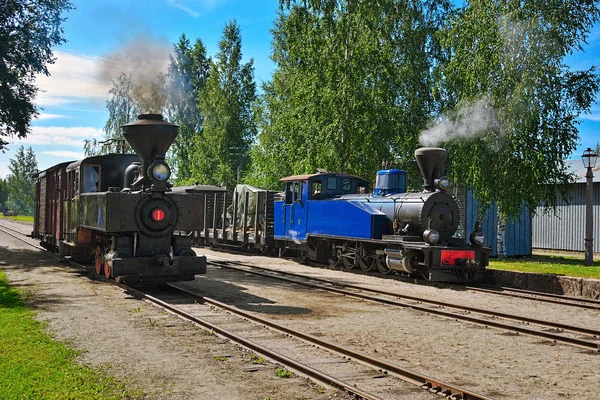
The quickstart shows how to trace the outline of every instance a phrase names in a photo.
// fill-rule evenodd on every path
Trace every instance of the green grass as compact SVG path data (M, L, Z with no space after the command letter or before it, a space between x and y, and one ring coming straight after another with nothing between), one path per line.
M0 399L128 399L141 397L140 393L129 390L113 379L88 368L75 363L76 352L68 348L63 344L55 341L41 331L41 324L34 319L34 312L26 307L19 292L8 285L6 275L0 270Z
M504 270L510 270L524 272L546 274L570 276L576 277L600 279L600 261L596 260L592 266L585 266L583 255L546 255L539 254L534 256L514 259L490 260L489 268Z
M34 217L32 216L5 216L0 213L0 218L9 219L17 221L33 223L34 221Z
M292 372L287 370L287 369L281 367L277 367L276 370L277 375L282 378L286 378L284 379L290 378L294 376Z

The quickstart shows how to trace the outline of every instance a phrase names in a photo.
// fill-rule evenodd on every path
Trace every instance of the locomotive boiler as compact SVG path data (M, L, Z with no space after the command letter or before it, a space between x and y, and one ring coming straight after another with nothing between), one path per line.
M202 216L195 211L202 208L204 199L192 193L172 192L169 180L171 172L164 155L178 134L178 125L167 123L159 114L141 114L137 121L121 126L122 133L137 155L113 154L86 158L76 162L60 164L38 174L33 236L38 237L46 248L80 261L94 261L97 273L124 282L132 283L192 280L195 274L206 273L206 258L195 254L191 247L191 238L181 232L192 230L202 222Z

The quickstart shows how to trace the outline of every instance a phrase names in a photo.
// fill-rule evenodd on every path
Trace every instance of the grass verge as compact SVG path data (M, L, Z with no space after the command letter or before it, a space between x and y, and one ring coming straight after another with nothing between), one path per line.
M0 218L5 219L9 219L17 221L32 223L34 222L34 217L32 216L5 216L0 213Z
M18 291L10 287L4 272L0 271L0 399L130 399L141 397L140 393L127 390L124 385L109 377L74 362L77 353L59 342L54 341L41 331L40 323L34 319L34 312L26 307Z
M593 266L585 266L583 256L551 255L532 255L534 256L515 259L491 259L489 267L493 269L508 270L524 272L546 274L570 276L576 277L600 279L600 261L594 261Z

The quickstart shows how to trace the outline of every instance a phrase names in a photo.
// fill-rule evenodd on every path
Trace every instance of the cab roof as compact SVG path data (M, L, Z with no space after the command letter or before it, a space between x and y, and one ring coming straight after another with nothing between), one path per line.
M109 154L93 156L84 158L71 163L67 166L67 171L71 171L78 168L83 163L90 163L105 159L112 158L128 157L135 158L135 161L139 161L139 157L135 154L110 153Z
M342 173L328 172L318 172L313 174L297 175L286 177L280 179L281 182L297 181L310 179L314 177L343 177L361 180L361 181L365 181L364 179L356 176Z

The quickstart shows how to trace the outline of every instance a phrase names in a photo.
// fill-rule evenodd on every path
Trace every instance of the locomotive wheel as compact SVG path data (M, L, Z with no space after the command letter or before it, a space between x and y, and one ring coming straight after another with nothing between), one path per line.
M305 262L307 260L308 256L307 252L304 250L298 250L298 258L300 262Z
M384 260L380 257L379 257L375 259L375 263L379 272L386 275L390 273L391 273L392 270L387 266Z
M366 255L368 256L358 258L358 262L359 266L363 271L368 272L372 270L375 265L376 261L373 257Z
M327 261L330 267L337 267L340 263L340 258L338 255L337 249L332 242L328 246L327 257Z
M104 274L106 278L110 278L111 272L110 267L107 262L104 262L103 264Z
M103 257L102 259L103 254L102 249L100 245L97 245L95 252L95 270L98 275L102 274L103 268Z
M353 247L352 242L346 242L343 249L341 259L342 257L342 262L343 266L347 269L351 269L355 268L357 264L356 260L359 256L360 252L360 245Z
M377 256L373 253L369 253L365 250L364 245L359 243L357 247L357 252L358 264L361 269L366 272L372 270L375 265L375 259Z
M345 255L340 259L342 259L342 263L345 268L348 269L353 269L355 266L355 259L352 257Z

